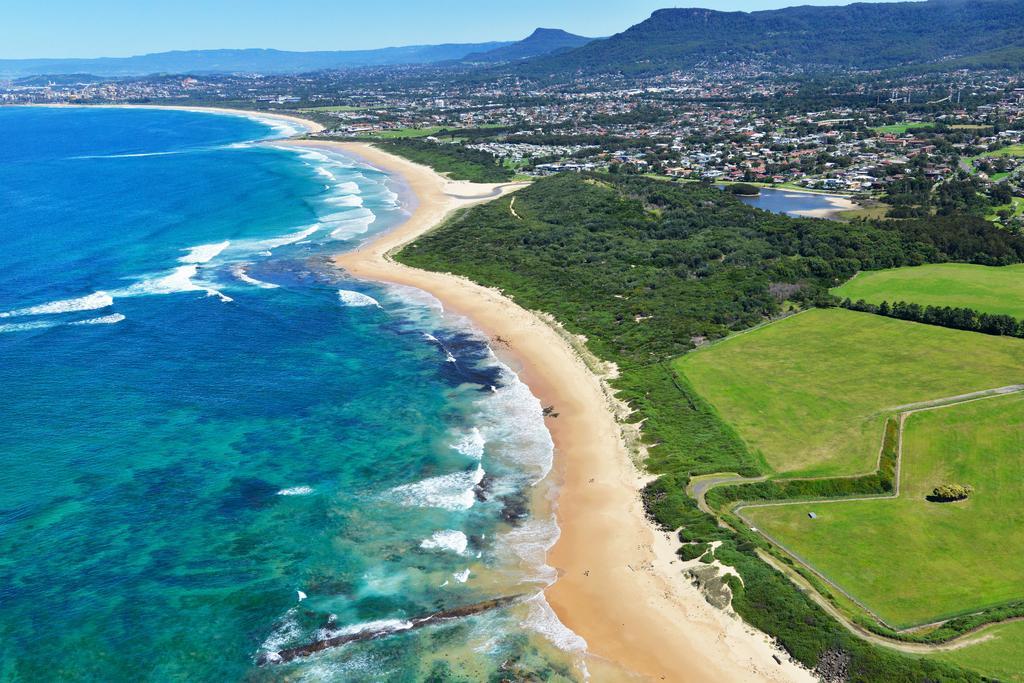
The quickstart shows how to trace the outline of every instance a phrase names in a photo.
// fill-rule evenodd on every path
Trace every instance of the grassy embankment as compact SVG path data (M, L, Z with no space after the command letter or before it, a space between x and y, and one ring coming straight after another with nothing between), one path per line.
M792 655L812 668L837 653L849 657L849 681L912 680L977 680L977 676L930 660L920 660L875 647L851 634L756 553L765 543L753 533L722 528L714 517L701 512L685 491L691 477L722 471L756 476L769 468L669 362L702 338L717 338L758 324L792 303L817 301L827 287L861 270L924 260L973 259L1021 261L1021 245L982 220L840 224L778 216L754 210L722 192L695 184L667 184L642 178L586 175L548 177L517 193L514 216L506 199L466 210L398 255L399 260L412 266L461 274L485 285L499 287L527 308L552 313L573 333L586 335L592 352L619 365L620 377L612 385L633 407L649 449L648 469L660 477L647 487L643 498L652 517L667 528L678 529L687 553L721 540L713 556L736 569L743 580L729 578L735 609L751 624L775 636Z
M744 516L805 559L895 627L902 628L923 624L1024 598L1024 568L1019 560L1024 552L1024 526L1018 504L1024 494L1024 396L1017 393L913 414L906 418L900 474L900 490L898 498L827 503L804 503L743 509ZM975 493L961 503L934 503L926 499L937 485L958 482L972 485Z
M988 313L1007 314L1019 319L1024 317L1024 265L997 267L948 263L866 272L862 272L846 283L831 290L834 295L854 301L862 299L870 303L905 301L925 305L961 307Z

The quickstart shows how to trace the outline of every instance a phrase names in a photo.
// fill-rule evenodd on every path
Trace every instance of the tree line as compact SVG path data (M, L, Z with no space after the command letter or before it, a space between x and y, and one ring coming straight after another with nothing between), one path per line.
M1006 314L998 314L982 312L968 307L959 307L924 305L910 302L898 301L891 303L884 301L879 304L873 304L861 299L854 302L847 298L839 302L840 307L851 310L870 313L903 320L992 335L1024 338L1024 322Z

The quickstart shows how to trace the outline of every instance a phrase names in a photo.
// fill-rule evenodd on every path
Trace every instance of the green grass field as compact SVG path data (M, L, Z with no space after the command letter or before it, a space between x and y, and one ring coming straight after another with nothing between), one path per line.
M434 135L443 129L440 127L430 127L426 128L406 128L371 132L361 135L361 137L368 137L382 139L402 139L424 137Z
M935 658L972 670L992 678L1008 682L1024 683L1024 622L1015 622L996 626L984 632L990 637L982 643L939 654Z
M326 113L341 112L351 112L360 111L368 108L369 107L344 105L331 105L329 106L321 106L302 109L299 111L308 112L322 112Z
M984 312L1005 314L1024 319L1024 265L994 267L966 264L936 264L876 271L863 272L841 286L831 290L831 294L856 301L862 299L870 303L905 301L925 305L967 307Z
M917 129L929 129L934 127L933 124L927 123L903 123L877 127L873 129L876 132L884 134L888 133L895 134L903 134L909 131Z
M676 359L675 366L738 432L752 450L759 450L774 471L788 475L831 476L869 472L876 467L884 419L896 406L1024 382L1024 340L991 336L913 323L840 309L815 309L722 341Z
M916 413L907 418L903 441L900 496L895 499L799 504L745 508L743 513L755 526L782 543L894 626L903 627L929 622L1024 597L1024 511L1020 504L1024 496L1024 395L1015 394ZM925 498L941 483L969 483L975 491L967 501L958 503L931 503ZM814 511L818 519L810 519L808 513Z

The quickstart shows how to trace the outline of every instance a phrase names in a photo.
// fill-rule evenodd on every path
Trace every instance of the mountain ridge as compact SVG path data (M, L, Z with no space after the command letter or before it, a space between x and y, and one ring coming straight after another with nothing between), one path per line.
M924 2L865 3L835 6L802 6L752 12L726 12L702 8L660 9L642 22L612 36L559 55L535 58L523 66L527 74L623 72L627 73L660 72L691 68L705 62L725 63L751 60L810 67L875 69L974 57L1024 46L1024 0L928 0Z
M573 49L587 44L596 39L573 34L561 29L543 28L538 28L525 39L484 52L471 54L463 58L462 62L505 62L516 61Z
M461 59L470 54L485 52L514 44L505 40L477 43L452 43L379 48L370 50L308 51L290 51L261 48L195 50L178 50L124 57L79 58L0 59L0 77L12 78L50 74L86 73L104 77L128 77L167 73L180 74L197 73L257 73L276 74L309 72L328 69L434 63Z

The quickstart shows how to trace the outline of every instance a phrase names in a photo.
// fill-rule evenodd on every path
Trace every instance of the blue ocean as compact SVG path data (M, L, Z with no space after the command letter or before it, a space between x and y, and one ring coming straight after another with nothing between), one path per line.
M395 681L576 680L579 640L559 624L540 592L554 577L543 556L559 533L546 504L552 447L539 403L474 330L422 292L348 279L328 258L400 223L414 201L399 180L335 152L275 145L274 140L301 132L297 126L251 117L165 110L106 108L0 108L0 680L192 681L283 680ZM280 653L331 638L338 645L289 660ZM463 609L505 596L513 600L492 609Z

